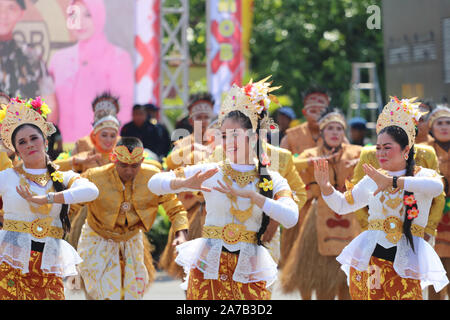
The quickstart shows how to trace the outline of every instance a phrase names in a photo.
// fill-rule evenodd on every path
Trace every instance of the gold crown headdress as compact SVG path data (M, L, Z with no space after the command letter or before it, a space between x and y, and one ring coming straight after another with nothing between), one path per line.
M50 122L46 121L47 116L51 111L47 104L39 96L35 99L30 99L27 101L23 101L19 98L11 99L8 105L0 110L1 137L5 146L10 150L15 151L15 149L11 140L14 130L21 125L26 124L32 124L36 126L41 130L46 138L56 132L54 125Z
M446 117L450 117L450 108L446 106L442 105L438 105L431 113L429 117L428 124L428 125L431 130L434 121L438 119L439 118Z
M320 131L321 129L322 131L325 127L327 125L332 122L335 122L340 123L346 130L346 121L344 116L338 112L337 111L333 111L331 112L330 112L321 118L318 123Z
M222 103L218 118L219 125L221 125L226 115L233 111L239 111L246 115L251 121L253 132L255 132L257 128L258 120L261 120L261 127L270 127L270 129L275 129L276 125L271 121L267 114L263 119L261 116L262 112L268 110L271 101L279 103L276 97L269 93L281 87L270 87L272 82L265 82L272 76L269 76L253 84L252 80L242 88L234 84L227 93Z
M414 102L418 98L404 99L400 100L396 97L391 97L390 102L384 107L382 112L379 116L377 121L376 130L377 134L384 128L390 126L397 126L403 129L408 136L409 142L409 148L414 144L416 133L416 127L419 121L420 117L427 113L422 113L419 108L420 102Z

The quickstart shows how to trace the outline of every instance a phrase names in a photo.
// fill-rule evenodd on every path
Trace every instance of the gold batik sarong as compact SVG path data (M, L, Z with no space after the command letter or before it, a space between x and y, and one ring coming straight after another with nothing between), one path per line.
M369 266L367 271L359 271L351 267L350 270L350 294L353 300L423 300L420 282L420 280L400 277L395 271L393 267L393 262L382 259L372 256L370 260Z
M187 299L190 300L270 300L271 296L271 292L266 287L266 282L262 281L249 283L244 283L233 281L233 276L237 263L239 255L237 254L222 251L220 259L219 275L218 279L204 279L203 274L199 269L195 268L191 269L189 275L187 294Z
M0 266L0 300L65 300L63 279L53 274L44 273L41 269L42 256L42 252L30 251L29 271L27 274L23 274L21 270L12 267L4 261Z
M78 247L78 252L83 260L78 267L83 280L87 293L92 299L101 300L118 300L122 299L129 300L142 299L146 289L149 285L150 279L144 260L144 244L143 239L144 235L141 231L127 241L115 241L101 237L87 224L83 226Z

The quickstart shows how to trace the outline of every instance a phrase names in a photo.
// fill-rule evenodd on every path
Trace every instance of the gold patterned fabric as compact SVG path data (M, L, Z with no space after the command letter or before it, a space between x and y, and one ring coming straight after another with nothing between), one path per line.
M397 217L391 216L384 219L376 219L370 220L368 226L368 230L380 230L385 232L387 240L395 244L399 241L402 235L403 231L403 222ZM424 238L424 228L415 224L411 224L411 231L412 235Z
M351 183L355 185L364 177L365 173L363 169L363 164L370 164L377 169L381 167L376 157L376 146L367 146L362 148L359 161L354 170L354 174ZM433 148L429 146L420 144L414 145L415 151L415 161L417 166L432 169L439 172L439 165L438 158ZM440 220L441 220L445 202L445 192L433 199L425 232L431 235L436 235L436 230ZM355 211L355 215L362 229L363 230L367 230L368 224L368 207Z
M202 237L206 238L217 239L221 239L225 242L229 244L235 244L241 242L256 243L257 241L256 232L248 231L245 228L245 226L238 224L228 224L223 227L211 226L203 226Z
M250 283L244 283L233 281L233 276L238 260L238 256L239 255L227 252L222 252L220 258L219 279L204 279L203 274L199 269L195 268L191 269L189 275L187 294L187 300L270 300L271 296L271 292L266 287L265 281L254 282Z
M30 251L29 271L27 274L23 274L20 269L13 268L4 261L0 266L0 300L65 300L63 279L54 275L45 273L41 270L42 252Z
M3 230L9 231L29 233L34 237L39 239L47 237L59 238L60 239L63 237L64 233L63 229L58 227L52 226L51 225L53 218L49 216L48 218L36 219L32 222L9 220L4 220Z
M402 278L395 272L392 262L372 256L370 260L369 266L367 271L360 271L350 267L350 294L353 300L422 300L422 291L420 281L416 279Z

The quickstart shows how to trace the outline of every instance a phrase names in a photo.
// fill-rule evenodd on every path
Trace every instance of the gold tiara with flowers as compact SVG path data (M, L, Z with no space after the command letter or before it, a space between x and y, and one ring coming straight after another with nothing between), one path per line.
M330 112L322 118L320 120L318 123L320 131L321 129L322 131L325 127L327 125L332 122L335 122L340 123L346 130L346 123L345 119L343 115L337 112Z
M51 111L47 104L39 96L35 99L29 99L28 101L22 100L18 97L10 100L9 104L4 107L0 110L1 137L4 144L9 150L16 151L11 140L14 130L21 125L26 124L32 124L36 126L41 130L46 138L56 132L54 125L50 122L46 121L47 116Z
M391 97L390 102L384 107L382 112L379 116L377 121L376 130L377 134L384 128L390 126L397 126L403 129L408 136L409 144L408 142L409 147L412 147L415 141L416 131L416 127L419 121L420 117L427 113L422 113L419 108L420 102L414 102L418 98L404 99L400 100L396 97Z
M252 80L242 88L234 84L227 93L222 103L218 118L218 123L221 125L226 115L233 111L240 111L250 119L252 126L253 132L256 132L258 121L261 120L261 126L266 125L269 118L267 114L264 119L260 116L263 112L268 110L271 101L278 103L277 97L269 93L281 87L270 87L272 82L265 82L272 76L269 76L253 84ZM270 123L270 129L275 129L276 127L274 123Z

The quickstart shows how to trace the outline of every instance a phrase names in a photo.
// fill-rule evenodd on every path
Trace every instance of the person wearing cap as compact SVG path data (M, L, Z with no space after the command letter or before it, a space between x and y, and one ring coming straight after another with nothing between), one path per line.
M282 107L276 110L276 123L278 124L279 132L279 141L281 141L285 135L287 129L289 129L291 121L295 119L296 119L296 115L292 108L288 107ZM272 140L272 135L270 142Z
M433 138L427 145L432 147L436 152L439 164L439 169L444 181L445 203L443 210L443 215L437 226L437 232L435 240L435 249L441 260L448 274L450 271L450 190L449 186L450 176L450 108L443 105L439 105L428 115L428 126ZM432 288L429 289L429 298L433 300L444 299L446 294L450 296L450 285L446 289L438 293Z
M122 137L113 150L110 164L88 170L81 175L98 186L100 192L98 198L93 201L87 203L87 218L82 228L77 250L83 260L79 266L79 271L84 284L83 288L88 299L103 300L133 300L142 299L149 286L157 274L152 262L149 243L145 232L149 231L155 220L159 205L163 206L176 234L173 245L181 244L186 241L187 218L185 209L174 194L158 195L151 192L146 186L150 178L155 174L160 172L159 168L143 163L145 158L143 144L137 137Z
M366 128L367 121L363 118L359 117L355 117L351 119L350 118L349 124L348 124L350 128L350 143L362 146L366 145L365 138L367 127Z

